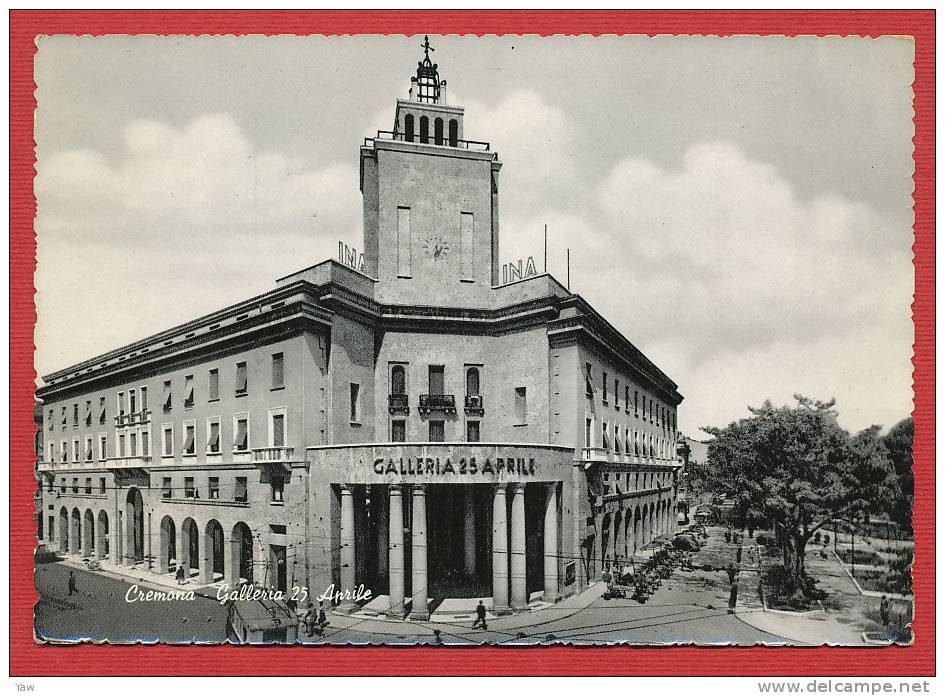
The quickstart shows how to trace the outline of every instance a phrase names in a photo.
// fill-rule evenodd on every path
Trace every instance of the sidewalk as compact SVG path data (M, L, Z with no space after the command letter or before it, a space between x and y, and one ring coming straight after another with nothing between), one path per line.
M217 591L222 583L206 585L199 581L199 575L192 576L189 582L180 585L171 574L161 574L146 569L141 564L133 566L118 565L107 560L100 560L101 570L89 570L83 558L74 555L60 556L60 562L66 566L84 570L125 582L132 582L143 588L158 591L192 591L197 595L216 599Z

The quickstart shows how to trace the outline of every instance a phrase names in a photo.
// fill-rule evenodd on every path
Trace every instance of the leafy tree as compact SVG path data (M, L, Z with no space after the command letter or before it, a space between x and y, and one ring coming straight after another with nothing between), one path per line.
M748 409L752 415L722 428L702 428L716 438L710 443L707 483L712 490L724 493L734 499L735 523L750 527L774 523L791 592L797 601L813 588L806 576L804 565L806 544L816 532L835 518L874 513L885 509L898 494L895 474L875 426L852 437L838 425L834 399L826 403L795 394L796 406L773 407L769 400L760 407Z
M890 517L904 528L912 527L912 509L914 497L913 453L914 431L914 423L912 418L908 417L895 424L882 439L898 477L901 495L890 511Z

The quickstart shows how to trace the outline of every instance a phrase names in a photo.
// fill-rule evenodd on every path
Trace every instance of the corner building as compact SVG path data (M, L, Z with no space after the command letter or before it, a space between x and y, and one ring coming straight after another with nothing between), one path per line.
M530 600L556 601L579 590L675 527L677 489L676 410L682 399L675 384L586 302L546 273L500 285L499 222L500 159L487 143L465 139L462 108L445 104L444 85L428 55L420 62L408 100L397 100L392 131L366 139L360 150L365 262L360 270L329 260L280 279L272 291L46 377L38 395L44 404L39 535L52 549L173 575L180 567L196 584L253 582L288 591L304 584L315 597L332 584L344 591L363 585L382 598L377 606L392 615L424 618L445 597L490 597L494 613L528 610Z

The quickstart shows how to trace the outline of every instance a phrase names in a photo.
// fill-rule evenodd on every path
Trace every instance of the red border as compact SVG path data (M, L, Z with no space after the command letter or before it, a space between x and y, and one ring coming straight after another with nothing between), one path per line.
M597 674L618 675L934 675L934 10L914 11L665 11L618 12L522 11L321 11L11 11L11 238L10 243L11 399L10 521L11 525L11 675L167 675L171 674L260 675L378 674L525 675ZM493 34L728 34L905 35L915 38L915 297L913 306L916 335L914 366L915 401L916 555L914 573L917 602L916 643L912 647L868 650L861 648L655 648L573 647L444 649L440 648L325 648L326 655L301 647L202 647L81 645L67 648L35 644L32 633L33 571L30 549L34 546L32 422L35 240L33 230L35 203L32 192L34 169L32 66L36 34L115 34L405 34L428 33ZM183 650L201 650L200 663L187 666L178 661Z

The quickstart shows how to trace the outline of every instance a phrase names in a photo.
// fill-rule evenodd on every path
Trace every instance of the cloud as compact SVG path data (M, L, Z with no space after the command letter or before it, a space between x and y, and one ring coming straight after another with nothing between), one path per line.
M153 119L131 122L121 133L123 151L114 161L91 149L54 153L40 160L36 179L38 264L36 282L38 290L37 363L40 371L53 370L268 289L279 276L334 255L337 239L360 242L361 205L355 164L314 163L294 155L258 149L229 114L206 114L179 128ZM48 351L65 329L75 336L89 333L80 326L102 326L101 316L124 317L106 328L107 344L101 335L70 340L55 356ZM129 292L147 297L147 301L126 303Z

